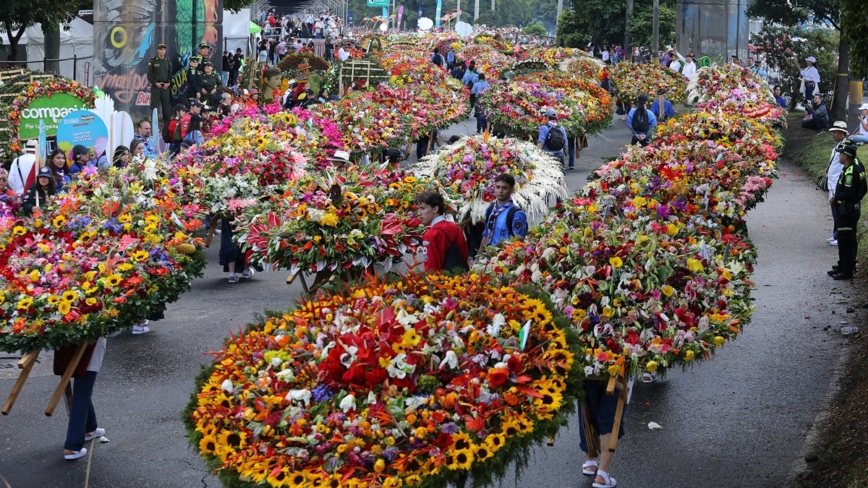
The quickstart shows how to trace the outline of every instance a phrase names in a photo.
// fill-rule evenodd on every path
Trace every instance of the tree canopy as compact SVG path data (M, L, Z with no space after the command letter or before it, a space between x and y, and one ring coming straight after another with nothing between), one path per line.
M844 13L842 20L842 26L850 43L850 67L853 75L859 78L864 78L868 77L868 36L864 35L868 32L868 3L864 0L840 0L841 5Z
M45 29L56 28L62 24L71 21L77 14L80 9L93 8L92 0L3 0L0 4L0 26L7 32L7 39L10 49L10 59L14 59L17 54L17 48L18 42L23 35L25 29L35 24L40 23L44 25Z
M607 0L572 0L572 11L564 11L558 27L558 44L567 47L584 47L592 39L599 45L609 45L622 44L624 40L624 27L626 23L626 2L614 2ZM652 36L653 0L635 0L628 30L634 45L651 48ZM661 50L667 44L675 44L675 0L660 0L660 32L659 46ZM573 14L581 11L581 15Z

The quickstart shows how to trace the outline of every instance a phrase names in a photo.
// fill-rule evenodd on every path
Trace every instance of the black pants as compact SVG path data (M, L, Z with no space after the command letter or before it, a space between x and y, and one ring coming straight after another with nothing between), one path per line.
M648 146L651 142L650 138L646 136L647 137L643 140L639 140L637 136L633 135L631 142L631 145L636 145L637 143L644 147Z
M159 89L152 85L151 90L151 96L150 105L151 109L158 108L158 114L163 123L167 123L172 117L170 98L170 93L169 89Z
M820 118L814 117L810 120L802 122L802 128L814 130L822 130L828 128L828 121L824 118Z
M839 273L845 275L851 275L855 272L855 268L857 251L857 242L856 233L857 225L860 215L860 210L851 204L844 204L839 206L838 213L838 229Z

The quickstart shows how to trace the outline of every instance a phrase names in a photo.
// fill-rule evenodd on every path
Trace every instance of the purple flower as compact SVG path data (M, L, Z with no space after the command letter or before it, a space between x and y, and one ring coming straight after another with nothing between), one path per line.
M330 399L333 395L333 394L327 385L319 385L312 390L312 398L314 402L321 402Z

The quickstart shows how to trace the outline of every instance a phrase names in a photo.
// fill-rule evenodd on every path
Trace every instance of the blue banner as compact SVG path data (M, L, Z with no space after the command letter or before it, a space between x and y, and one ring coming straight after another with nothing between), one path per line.
M435 27L440 27L440 21L442 6L442 0L437 0L437 3L435 17L434 22L435 20Z

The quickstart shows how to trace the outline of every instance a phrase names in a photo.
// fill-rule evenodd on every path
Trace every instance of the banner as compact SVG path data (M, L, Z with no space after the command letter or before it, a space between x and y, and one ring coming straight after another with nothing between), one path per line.
M65 152L69 153L75 145L82 145L92 150L94 155L101 155L108 147L108 130L102 119L93 112L85 110L79 110L68 114L61 120L57 130L57 146ZM110 160L113 155L107 154Z
M442 8L442 0L437 0L436 10L435 15L435 27L440 27L440 20Z
M401 26L401 21L404 9L404 8L403 4L399 7L396 27L400 32Z
M40 133L40 124L44 123L45 133L47 137L55 136L60 119L69 113L83 108L84 104L78 97L62 92L40 96L32 100L28 106L21 111L19 126L19 138L23 140L32 139L38 137Z

